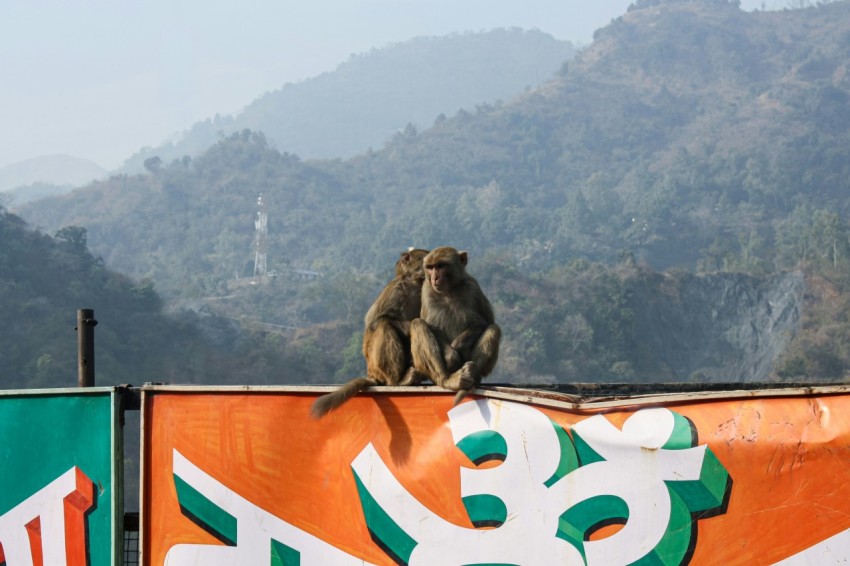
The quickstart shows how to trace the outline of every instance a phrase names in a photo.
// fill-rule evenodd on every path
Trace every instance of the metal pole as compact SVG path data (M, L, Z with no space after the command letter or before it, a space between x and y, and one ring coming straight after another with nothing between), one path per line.
M78 386L83 387L93 387L95 383L94 331L97 322L94 318L94 311L91 309L81 309L77 311L77 323L76 327L78 342Z

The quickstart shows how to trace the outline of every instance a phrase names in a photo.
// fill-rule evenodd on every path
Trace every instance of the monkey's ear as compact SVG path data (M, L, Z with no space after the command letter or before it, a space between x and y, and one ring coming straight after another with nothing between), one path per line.
M411 258L411 254L409 252L405 252L401 254L401 261L406 264L410 262Z
M467 252L465 251L460 251L462 252L458 252L458 256L461 263L464 267L467 266L468 256Z

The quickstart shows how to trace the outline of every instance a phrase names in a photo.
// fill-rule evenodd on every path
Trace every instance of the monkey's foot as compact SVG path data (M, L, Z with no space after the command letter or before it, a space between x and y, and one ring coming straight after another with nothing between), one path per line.
M451 375L442 386L453 391L468 390L473 388L478 379L478 369L473 362L466 362L462 367Z
M427 376L418 371L413 367L411 366L398 384L404 386L414 386L420 384L427 379Z
M455 406L463 400L466 396L476 385L478 381L478 370L473 362L466 362L459 371L455 373L452 377L457 377L459 386L452 405Z

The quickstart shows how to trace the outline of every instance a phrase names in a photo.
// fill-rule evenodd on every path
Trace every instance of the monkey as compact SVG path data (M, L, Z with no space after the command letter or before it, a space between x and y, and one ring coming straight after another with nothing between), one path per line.
M441 387L458 392L454 401L455 406L495 368L498 358L501 329L495 321L492 307L476 280L466 272L468 254L449 247L441 247L431 251L423 260L426 279L422 292L420 317L410 323L411 352L414 371L420 381L428 378Z
M311 407L311 413L314 418L320 418L329 412L338 408L355 395L373 385L416 385L422 381L421 376L413 370L410 352L410 321L420 315L421 289L425 278L423 258L428 254L428 250L412 248L401 254L396 264L395 276L384 288L365 315L362 351L367 367L367 376L353 379L336 390L318 398Z

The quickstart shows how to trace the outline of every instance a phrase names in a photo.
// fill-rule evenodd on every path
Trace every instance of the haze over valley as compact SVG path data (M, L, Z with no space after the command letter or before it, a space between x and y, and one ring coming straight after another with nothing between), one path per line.
M594 31L626 12L630 0L600 0L589 4L578 0L534 0L522 3L482 0L419 0L399 2L325 0L310 3L251 1L236 6L212 5L192 0L175 4L157 0L138 5L106 5L88 0L71 4L54 0L36 3L16 0L5 5L0 28L0 72L10 86L0 91L0 169L15 163L49 155L68 155L93 162L111 172L141 148L161 146L199 122L235 115L264 95L333 71L351 57L414 39L504 28L538 29L558 40L581 46L591 43ZM743 0L743 10L779 10L803 4L806 0Z
M334 70L268 92L232 114L188 123L178 141L133 150L122 168L64 195L11 204L0 225L5 250L0 257L0 283L14 302L2 302L8 315L28 322L0 345L0 355L26 385L51 383L66 375L70 353L55 328L78 307L95 307L104 322L102 341L107 382L151 380L244 383L325 383L363 374L360 338L363 315L403 249L451 245L470 251L470 269L488 293L506 337L494 381L549 383L572 381L837 381L850 370L847 229L850 132L850 1L768 11L721 0L639 0L613 17L583 43L539 30L505 28L406 40L348 58ZM269 275L255 278L257 198L267 206ZM135 324L147 318L162 325L157 338Z

